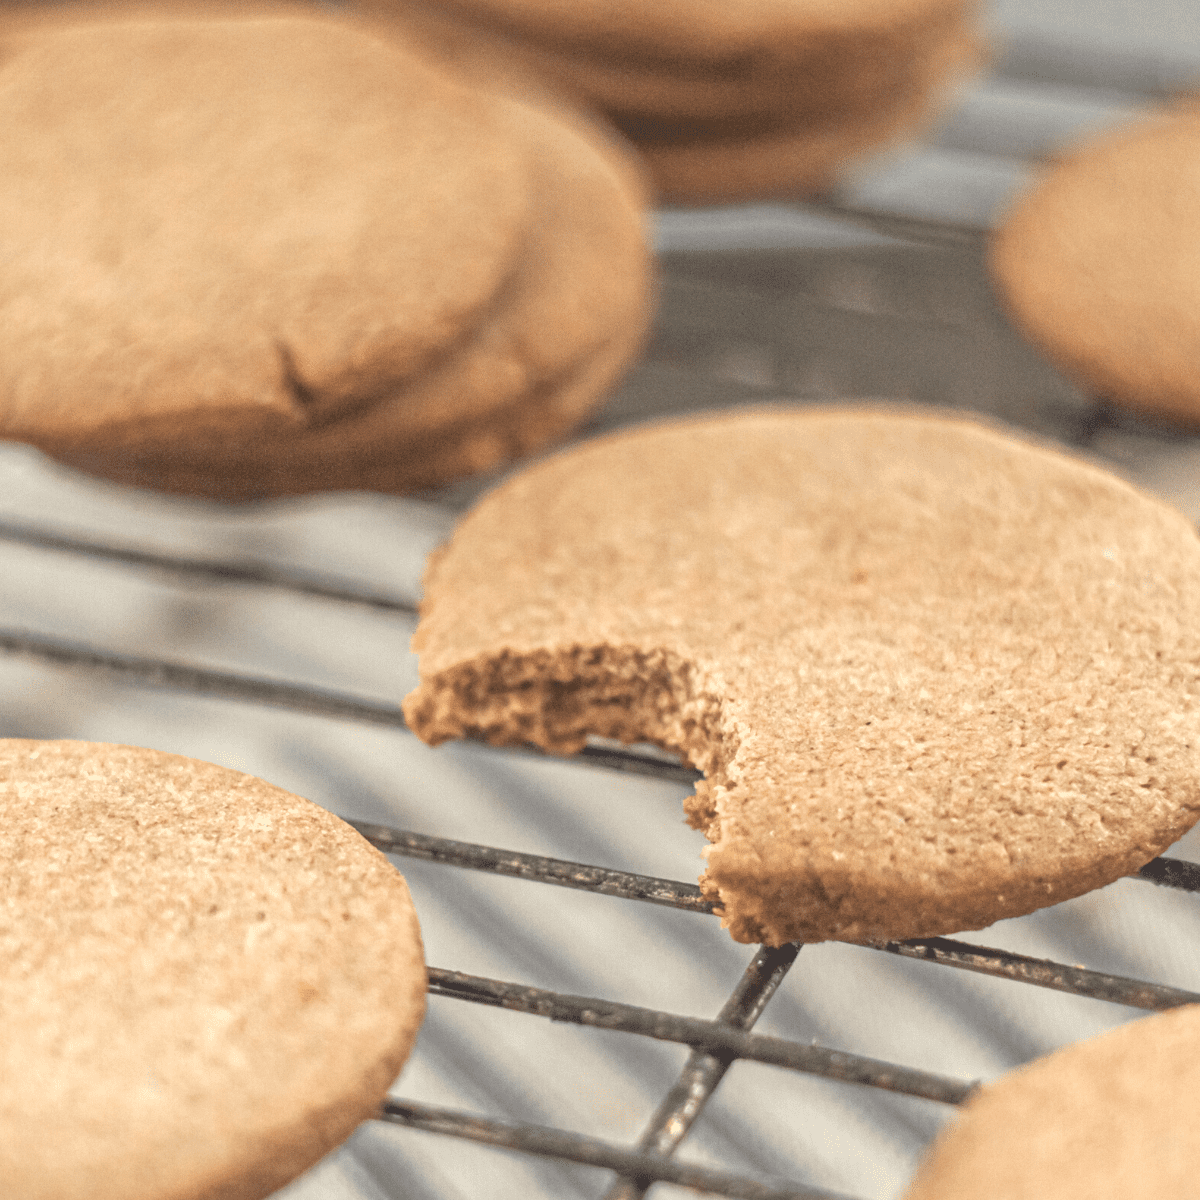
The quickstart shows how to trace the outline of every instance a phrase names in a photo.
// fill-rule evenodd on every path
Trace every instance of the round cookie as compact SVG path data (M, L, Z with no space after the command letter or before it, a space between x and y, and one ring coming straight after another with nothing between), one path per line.
M462 0L439 6L398 0L356 0L355 6L401 28L462 20L500 61L514 61L606 115L646 153L649 171L663 200L699 202L814 191L849 157L916 127L934 111L950 83L975 64L980 54L967 0L861 0L833 5L824 0L760 0L732 5L708 0L683 0L634 14L621 4ZM674 161L700 159L713 160L697 192L688 191L690 178L705 172ZM742 138L754 143L747 154L739 151Z
M356 6L406 29L442 29L444 37L469 37L492 50L496 64L520 62L530 77L543 76L623 123L644 114L700 132L713 122L758 119L789 112L831 116L886 101L931 47L948 39L968 41L961 0L909 0L862 3L852 10L820 13L813 5L758 4L759 25L741 53L735 43L695 36L724 19L729 7L690 0L669 14L670 35L644 41L646 21L612 23L624 48L608 53L577 38L547 39L534 23L506 25L483 8L398 4L396 0L356 0ZM562 13L581 30L612 18L610 7L593 4L573 4Z
M1026 1200L1033 1197L1052 1197L1056 1200L1118 1200L1151 1196L1158 1200L1193 1200L1200 1177L1200 1131L1190 1110L1200 1085L1200 1006L1186 1006L1167 1013L1146 1017L1049 1055L981 1089L942 1132L918 1172L904 1200Z
M240 436L332 419L410 376L467 329L511 272L527 219L526 163L489 106L393 47L334 21L294 18L95 22L34 32L7 45L0 67L0 218L6 266L0 285L0 427L9 436L29 440L117 438L168 419L180 429Z
M663 201L682 203L728 203L753 195L758 197L815 194L832 186L850 161L912 132L931 120L946 84L973 66L978 53L970 41L955 37L942 44L932 45L910 63L914 75L904 84L891 87L887 103L859 105L833 118L809 114L796 123L765 122L734 137L726 133L688 137L660 136L664 123L656 121L640 127L625 120L617 123L639 146Z
M964 421L875 411L787 409L743 412L641 428L576 447L515 476L480 501L430 563L417 634L421 684L403 704L411 728L431 744L462 736L573 753L590 734L659 744L682 755L707 776L685 807L710 840L702 885L738 941L898 939L974 928L1079 894L1135 870L1176 839L1200 817L1200 544L1184 517L1094 467Z
M119 745L0 740L0 979L0 1195L37 1200L259 1200L302 1172L373 1115L410 1051L424 1012L425 973L419 928L404 881L387 860L344 823L316 806L245 774L174 755Z
M635 355L650 320L652 291L639 179L622 158L604 152L576 129L513 101L496 99L516 137L528 144L530 163L530 230L520 250L518 267L471 338L405 385L377 398L369 408L270 442L232 446L195 437L179 444L167 429L159 438L115 449L84 444L55 452L60 461L121 481L172 491L240 499L326 488L371 488L384 491L411 491L497 465L559 436L578 421ZM590 386L574 390L570 405L555 400L556 392L602 360L608 369L585 372Z
M990 265L1000 292L1015 322L1062 370L1087 389L1121 406L1191 424L1200 424L1200 380L1195 367L1200 351L1200 277L1195 269L1196 249L1200 244L1200 109L1182 104L1151 119L1108 132L1064 156L1004 219L991 245Z
M635 0L442 0L442 6L468 14L493 28L519 32L531 40L552 46L568 46L595 56L673 68L682 63L720 69L742 69L750 60L762 69L804 62L814 42L851 35L867 42L874 36L930 21L930 14L961 7L961 0L807 0L675 0L650 6Z

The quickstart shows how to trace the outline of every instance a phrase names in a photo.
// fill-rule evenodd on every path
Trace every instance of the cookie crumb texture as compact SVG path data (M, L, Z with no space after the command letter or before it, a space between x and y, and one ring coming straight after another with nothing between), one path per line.
M1153 1197L1157 1200L1194 1200L1200 1175L1200 1128L1191 1116L1191 1103L1200 1086L1200 1006L1189 1005L1168 1013L1145 1017L1045 1057L983 1088L942 1132L916 1176L904 1200L1031 1200L1034 1196L1057 1200L1127 1200L1131 1197Z
M0 1195L27 1200L260 1200L308 1168L375 1111L412 1047L424 1010L425 973L419 930L404 881L383 856L326 811L248 775L177 756L123 746L0 740L0 1172Z
M738 941L888 940L975 928L1080 894L1135 870L1179 837L1200 815L1200 544L1185 518L1097 468L965 421L873 411L779 409L675 422L600 439L534 466L484 498L430 562L417 635L422 683L404 702L409 724L429 743L464 736L572 753L591 735L655 742L683 755L706 774L686 812L711 841L702 885Z

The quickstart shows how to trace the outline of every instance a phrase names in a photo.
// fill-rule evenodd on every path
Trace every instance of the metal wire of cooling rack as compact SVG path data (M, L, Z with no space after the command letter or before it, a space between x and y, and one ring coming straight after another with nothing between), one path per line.
M1077 134L1111 123L1200 80L1200 37L1170 37L1143 51L1127 40L1080 44L1041 32L1010 37L994 68L920 152L886 162L819 204L754 206L731 211L661 214L658 237L666 272L663 320L646 360L587 434L660 414L778 396L800 401L887 394L982 410L1103 457L1200 517L1194 487L1178 481L1200 462L1200 442L1139 423L1080 397L1019 346L995 312L979 263L984 233L1035 164ZM780 1178L782 1157L764 1141L739 1156L736 1168L675 1157L678 1148L695 1146L714 1101L748 1073L763 1070L828 1082L845 1095L899 1096L924 1107L920 1115L896 1117L909 1141L925 1141L940 1116L970 1095L975 1081L796 1037L754 1032L761 1017L777 1011L796 967L829 952L793 945L756 951L714 1019L442 966L430 969L430 991L439 1001L502 1014L506 1031L533 1022L687 1052L682 1064L672 1058L633 1139L597 1136L511 1113L498 1083L480 1105L390 1096L372 1127L410 1129L464 1147L470 1143L591 1169L592 1175L528 1175L545 1195L585 1194L620 1200L687 1189L764 1200L849 1200L837 1187ZM71 708L72 694L105 679L113 684L122 723L149 697L207 698L229 711L281 712L286 723L317 720L406 738L397 704L361 693L354 670L330 671L330 686L312 684L316 658L284 671L243 669L238 652L213 654L212 644L241 648L242 629L217 620L207 652L171 652L173 627L144 647L120 621L104 628L55 607L59 592L101 580L115 592L134 578L173 596L168 607L190 633L211 614L188 596L222 593L285 598L254 635L265 645L302 602L367 622L368 635L412 619L414 604L383 570L342 574L264 552L268 515L250 512L234 537L212 546L126 534L116 517L98 530L85 495L76 520L51 518L35 503L0 518L5 563L69 564L0 636L6 664L32 664L35 699L5 711L10 730L36 736L89 735L114 728ZM355 828L409 871L429 863L440 895L455 898L464 879L504 880L543 896L548 885L712 925L712 906L693 883L597 864L610 850L571 828L593 853L584 861L417 832L348 813ZM884 964L913 963L922 974L909 983L923 1003L947 990L923 981L980 977L1147 1012L1200 1001L1199 993L1125 973L955 939L932 938L875 944L860 951ZM412 1200L468 1194L430 1158L418 1173L401 1157L376 1170L322 1175L309 1191L288 1189L289 1200L390 1200L395 1179ZM565 770L605 769L607 779L689 785L697 773L650 751L591 744ZM1169 856L1149 862L1135 877L1157 894L1200 892L1200 864ZM534 772L549 761L536 752L483 750L490 788L517 764ZM476 481L440 493L438 503L462 508L482 485ZM727 1116L726 1150L753 1139L747 1126ZM495 1026L496 1060L526 1042ZM1031 1057L1044 1047L1031 1034L1004 1061ZM428 522L431 545L450 517L439 508ZM136 597L121 601L131 629L142 611ZM1008 1014L1001 997L984 1012L1001 1026ZM354 791L339 762L333 796ZM808 1111L789 1117L797 1132L817 1119ZM367 1139L355 1151L367 1166L377 1147ZM485 1180L471 1195L500 1195ZM647 958L639 972L651 977L659 965ZM69 681L46 689L48 675Z
M670 1159L729 1068L738 1061L755 1062L949 1105L961 1104L977 1084L844 1051L749 1032L802 949L791 944L776 948L760 947L716 1020L703 1020L595 997L585 997L434 967L429 968L429 993L562 1022L687 1045L692 1054L633 1149L559 1129L495 1119L396 1098L387 1099L377 1119L395 1125L610 1170L619 1177L605 1195L611 1200L642 1196L654 1182L669 1182L704 1192L763 1200L849 1200L838 1193L779 1180L759 1180ZM66 667L111 673L127 684L185 692L404 729L403 716L397 707L311 687L188 666L166 660L105 653L60 639L14 630L0 630L0 649ZM695 885L442 838L351 820L362 836L388 855L417 859L711 915L714 908ZM1200 993L942 938L872 943L881 952L1151 1011L1200 1002ZM200 562L8 523L0 525L0 539L155 570L289 590L350 603L411 612L410 603L383 595L365 595L292 573L239 564ZM698 774L650 754L589 746L578 761L658 778L695 779ZM1200 864L1160 856L1138 872L1145 882L1200 893Z

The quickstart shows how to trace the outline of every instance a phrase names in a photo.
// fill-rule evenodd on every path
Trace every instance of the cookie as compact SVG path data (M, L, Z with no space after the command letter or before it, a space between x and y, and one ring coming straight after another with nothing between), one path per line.
M442 0L442 8L468 14L491 28L519 33L543 45L572 47L603 60L623 60L672 67L685 65L733 72L751 61L765 71L802 64L818 39L831 42L852 30L861 43L890 31L902 31L956 5L956 0L857 0L851 8L783 0L676 0L651 7L629 0L612 3L580 3L576 0Z
M0 931L0 1194L31 1200L208 1200L258 1200L304 1171L374 1113L413 1046L424 1009L425 974L419 929L405 883L389 862L344 823L318 807L248 775L179 756L137 748L76 742L0 741L0 909L7 917Z
M369 398L382 381L404 379L464 331L511 271L527 202L524 178L492 112L415 62L344 27L316 20L185 21L105 22L37 32L4 57L0 200L8 266L3 285L4 426L12 434L103 436L106 430L177 416L185 398L188 420L225 428L244 410L285 429L313 410L328 418ZM399 234L419 227L421 240Z
M571 754L591 735L658 743L706 774L685 808L710 841L701 885L738 941L878 940L938 934L984 925L1077 895L1135 870L1179 837L1200 815L1200 544L1185 518L1097 468L963 420L868 410L748 410L635 429L565 451L513 477L479 502L429 564L415 646L421 684L403 703L409 726L430 744L462 736Z
M1140 1019L1045 1057L983 1088L940 1135L906 1195L906 1200L1021 1200L1031 1197L1052 1197L1056 1200L1121 1200L1127 1197L1153 1196L1158 1200L1193 1200L1200 1172L1200 1133L1190 1115L1190 1104L1200 1085L1200 1005Z
M1065 373L1090 392L1132 410L1200 425L1200 381L1194 368L1200 343L1200 288L1188 249L1200 240L1200 108L1182 105L1147 120L1113 130L1064 155L1005 217L992 242L989 265L1013 320Z
M675 136L666 122L624 118L616 123L640 147L663 200L684 203L728 203L752 196L812 195L833 187L852 161L896 139L907 136L932 118L942 86L974 65L978 52L969 40L955 39L929 47L912 66L913 74L904 87L894 86L886 104L860 105L831 117L805 113L796 124L793 117L743 127L740 131L701 128L696 136Z
M355 7L405 27L441 12L441 20L466 22L505 59L515 60L604 113L647 154L647 164L661 198L683 202L746 198L778 192L780 170L767 151L757 157L764 170L761 178L742 167L736 191L692 194L659 145L683 147L691 155L712 140L716 156L730 154L738 137L761 139L782 128L791 131L793 143L810 131L826 139L829 127L852 124L860 136L847 142L839 167L866 142L873 146L913 128L931 115L947 85L974 64L980 54L967 0L867 0L833 11L827 6L770 0L731 5L705 0L679 0L651 13L644 7L590 3L559 4L556 0L461 0L413 5L410 0L355 0ZM808 173L802 151L784 185L791 192L811 192L824 185L828 172ZM918 80L922 103L913 104Z
M283 440L245 446L214 445L195 437L180 445L167 439L125 447L119 454L85 444L57 454L63 462L122 481L166 490L242 499L301 490L300 485L411 491L488 468L537 448L576 425L636 354L648 324L653 293L637 176L629 176L562 122L522 116L528 109L504 102L531 151L530 231L520 250L519 265L475 335L433 367L363 411ZM565 398L566 387L582 377L589 385Z
M650 16L643 7L636 21L620 15L609 5L536 6L522 21L502 20L507 4L399 3L395 0L357 0L356 8L399 22L405 29L442 27L445 37L473 38L477 44L503 47L503 54L493 56L498 63L517 61L566 87L617 118L644 114L701 127L701 123L740 118L766 118L786 110L835 114L885 98L886 90L908 72L910 59L962 26L960 0L863 4L856 17L826 20L793 4L759 3L755 22L743 22L739 38L720 28L736 15L729 6L690 0ZM548 20L553 16L560 36L552 36Z
M551 374L567 374L591 351L621 340L633 355L648 321L651 294L640 206L589 147L543 113L468 89L402 46L343 20L272 13L269 17L100 20L14 32L0 72L0 208L14 266L0 287L0 433L111 478L229 498L248 498L332 488L433 486L432 461L462 462L456 445L519 407L521 376L532 404ZM613 301L582 333L575 315L595 312L597 295ZM520 324L548 307L557 317L543 327ZM587 268L564 285L564 258ZM595 246L568 227L576 210ZM611 202L608 225L593 210Z

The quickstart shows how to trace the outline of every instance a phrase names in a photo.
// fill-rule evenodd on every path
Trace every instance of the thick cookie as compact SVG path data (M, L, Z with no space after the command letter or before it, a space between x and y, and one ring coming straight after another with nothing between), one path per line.
M862 0L834 7L820 0L759 0L732 4L703 0L683 0L662 6L512 0L355 0L355 6L406 27L435 9L471 25L481 39L501 49L498 57L515 60L608 115L646 154L651 175L663 199L690 202L816 191L827 183L833 171L822 162L816 169L800 144L809 134L828 143L830 130L850 124L857 136L842 139L835 165L918 126L937 108L939 94L979 58L978 38L970 20L971 0ZM719 189L707 183L693 193L687 173L671 167L671 151L697 156L710 141L716 166L728 180ZM735 186L721 162L734 153L738 138L761 141L786 129L791 135L781 152L791 154L790 170L780 168L778 145L743 163Z
M12 264L0 287L0 434L36 444L59 459L113 478L234 499L356 486L400 490L445 482L432 465L470 470L481 426L506 453L523 442L506 427L555 375L571 373L588 354L620 341L632 357L649 317L647 252L634 190L621 187L610 161L544 114L464 87L401 46L346 22L309 15L206 19L177 14L169 19L92 20L76 25L14 25L0 72L0 236ZM581 270L564 284L564 260Z
M702 888L720 904L735 939L749 941L905 938L977 927L1079 894L1134 870L1179 837L1200 814L1200 543L1184 517L1096 468L960 420L853 410L773 410L675 422L600 439L554 457L511 479L480 502L430 564L416 637L422 684L404 702L411 728L432 744L460 735L572 753L591 735L655 742L680 753L707 775L686 808L711 841Z
M1200 1006L1187 1006L1168 1013L1147 1017L1047 1056L982 1089L942 1133L915 1178L905 1200L1026 1200L1038 1196L1062 1200L1125 1200L1132 1197L1153 1197L1157 1200L1194 1200L1200 1175L1200 1128L1192 1117L1190 1104L1200 1088Z
M152 750L82 742L0 741L0 1013L0 1195L30 1200L259 1200L299 1174L374 1113L412 1047L424 1011L425 971L419 930L405 883L386 859L341 821L311 803L239 772Z
M1200 242L1200 111L1193 103L1103 135L1062 158L1004 220L992 244L990 260L995 279L1016 323L1069 375L1091 391L1121 406L1200 425L1200 379L1195 368L1200 351L1200 277L1194 268L1194 249Z
M909 78L891 80L887 103L855 103L840 111L803 113L755 123L731 122L741 128L731 130L722 125L701 126L681 137L672 122L625 117L617 119L617 126L637 144L664 200L691 203L726 203L752 196L814 194L833 186L851 161L891 141L909 135L930 118L943 85L973 66L978 52L971 41L958 37L924 47L909 60Z
M10 437L85 440L170 419L200 429L288 429L352 409L412 373L464 332L513 270L528 203L524 163L491 108L394 49L334 22L292 19L87 23L19 38L0 63L0 220L7 266L0 283L1 421Z
M635 180L568 126L514 103L497 100L516 136L528 143L530 162L529 232L519 251L518 266L471 337L405 385L379 396L369 408L289 436L246 446L209 442L198 436L180 443L169 438L123 447L120 453L83 444L57 456L65 462L128 483L236 499L285 494L314 486L409 491L482 470L540 447L575 425L635 355L649 321L652 294L641 201ZM557 398L568 384L586 374L590 384L568 404ZM602 372L589 369L602 361L609 366Z

